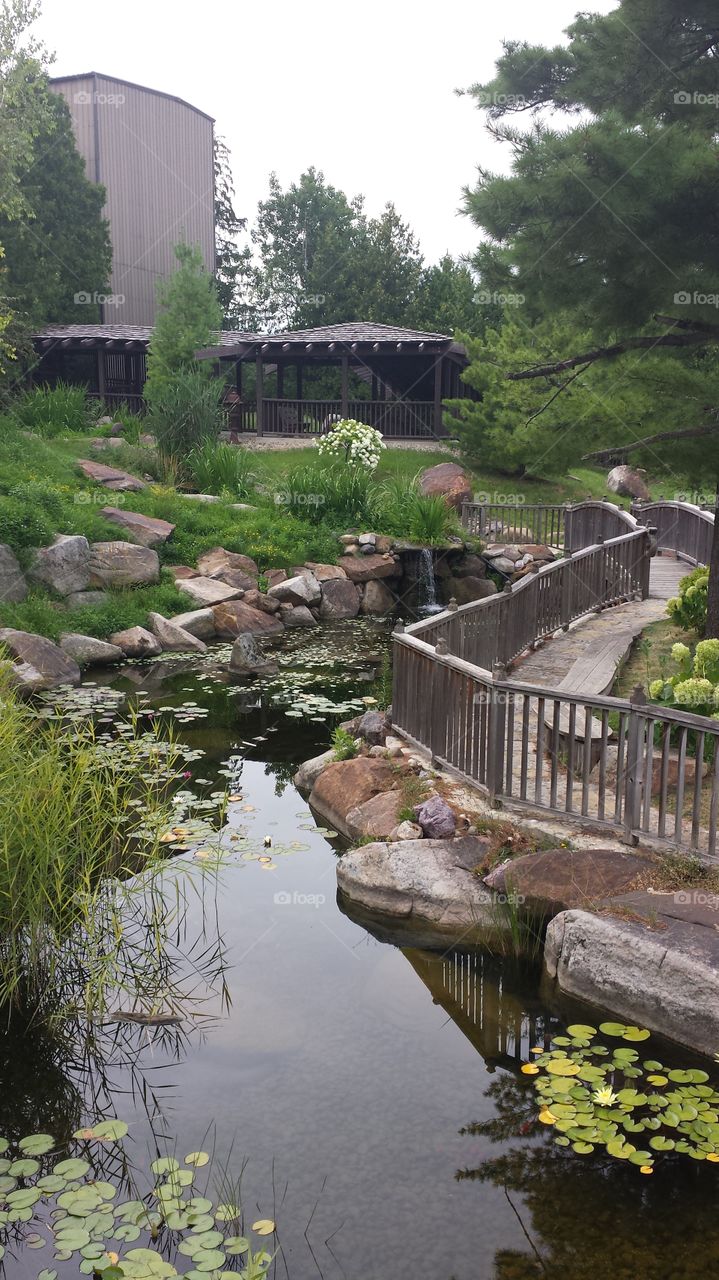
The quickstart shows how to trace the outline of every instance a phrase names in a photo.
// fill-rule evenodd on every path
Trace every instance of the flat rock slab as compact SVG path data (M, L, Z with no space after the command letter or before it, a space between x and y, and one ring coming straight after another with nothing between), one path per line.
M337 865L337 880L340 891L352 901L373 912L435 927L443 942L476 940L476 934L496 929L492 895L483 885L473 870L486 853L487 840L473 835L450 840L410 840L393 843L383 841L362 846L342 856Z
M254 559L244 554L230 551L218 546L200 555L197 561L197 570L202 576L211 577L223 577L226 571L240 571L252 578L257 579L259 575L258 565Z
M191 578L176 580L176 587L198 606L212 606L228 600L238 599L242 594L242 589L230 586L213 578L201 576Z
M607 849L577 849L557 848L524 855L501 864L484 877L484 884L496 892L505 894L511 892L524 897L529 904L541 909L555 912L572 907L591 907L625 892L645 877L652 864L638 855Z
M700 890L691 889L683 890L679 889L671 892L640 890L616 896L608 900L607 905L610 909L615 906L618 910L634 912L649 921L674 919L697 924L709 929L719 930L719 894Z
M24 600L28 591L28 587L17 559L9 546L0 543L0 601L8 603L18 603Z
M165 543L173 532L176 526L170 522L157 518L147 516L121 508L109 506L101 508L100 513L105 519L121 527L131 541L140 545L151 548Z
M654 1030L699 1052L714 1055L719 1041L719 930L680 920L668 920L660 931L639 923L572 910L557 915L548 926L544 952L546 974L563 992L610 1010L618 1019Z
M392 558L386 559L381 554L360 555L362 556L344 555L339 559L339 566L353 583L364 583L373 580L399 576L401 570Z
M170 621L192 635L202 640L210 640L215 638L216 634L214 615L211 608L207 607L182 613L174 616Z
M78 459L77 465L86 477L114 491L140 491L147 487L144 481L121 469L111 467L96 461L82 459Z
M379 793L363 803L349 810L345 820L348 837L354 841L367 837L377 840L387 840L399 823L399 813L406 803L402 793L396 789Z
M148 612L148 621L163 650L181 652L206 652L207 645L193 634L157 612Z

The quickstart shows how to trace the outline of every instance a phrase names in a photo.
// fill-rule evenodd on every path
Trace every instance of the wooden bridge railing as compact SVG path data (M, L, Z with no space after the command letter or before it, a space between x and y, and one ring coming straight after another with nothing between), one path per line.
M507 680L507 665L536 640L565 627L581 615L648 594L650 558L654 549L654 533L623 513L634 529L569 555L493 597L448 611L394 632L393 722L399 731L432 754L438 763L483 789L493 801L566 816L617 832L629 843L650 838L715 860L719 797L719 724L716 720L646 703L642 689L631 700L569 692ZM574 524L571 537L610 517L602 509ZM688 549L678 548L688 559L701 550L693 541ZM679 526L694 531L696 523Z
M464 526L472 535L494 542L538 543L549 547L576 550L596 542L600 537L605 539L617 536L637 528L640 521L632 514L606 500L592 500L576 504L530 504L510 502L463 502L461 515ZM642 524L652 523L642 520Z
M708 564L711 559L711 551L714 528L714 513L693 504L678 501L662 500L657 502L635 503L632 507L632 514L642 524L655 526L658 550L668 550L693 564Z

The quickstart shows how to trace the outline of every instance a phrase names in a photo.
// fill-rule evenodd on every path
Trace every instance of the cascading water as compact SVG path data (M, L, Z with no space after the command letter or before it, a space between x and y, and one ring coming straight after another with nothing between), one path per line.
M422 616L426 616L443 611L443 606L437 602L437 592L433 554L430 548L422 548L419 553L418 576L418 582L419 604L418 611Z

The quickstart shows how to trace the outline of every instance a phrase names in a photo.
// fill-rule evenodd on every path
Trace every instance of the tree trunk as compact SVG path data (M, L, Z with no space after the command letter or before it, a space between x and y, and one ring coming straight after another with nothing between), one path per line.
M715 498L714 521L714 527L711 552L711 562L709 568L706 629L705 634L707 638L719 638L719 487Z

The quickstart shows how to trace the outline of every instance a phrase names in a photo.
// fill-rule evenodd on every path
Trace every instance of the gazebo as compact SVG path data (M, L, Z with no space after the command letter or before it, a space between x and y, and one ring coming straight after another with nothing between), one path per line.
M234 365L234 394L230 408L230 422L234 432L278 435L321 434L340 418L351 417L373 426L390 438L435 438L449 435L443 421L442 400L471 394L459 378L468 361L465 348L447 335L375 323L357 322L270 334L238 334L234 342L224 333L221 344L198 352L198 358L214 360L220 368Z

